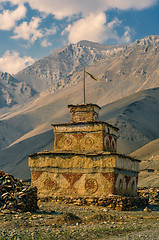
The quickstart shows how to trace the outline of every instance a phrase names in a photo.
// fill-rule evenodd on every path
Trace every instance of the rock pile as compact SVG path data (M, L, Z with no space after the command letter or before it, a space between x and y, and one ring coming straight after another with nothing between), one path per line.
M141 187L139 188L138 189L138 195L141 197L148 198L149 205L150 204L159 204L159 188L155 187L151 188Z
M54 223L63 225L64 224L72 224L81 223L82 221L82 219L74 214L70 212L69 212L67 213L66 213L58 217L54 220Z
M15 211L25 212L30 211L35 211L38 209L37 202L37 190L36 188L28 187L24 186L21 180L19 179L14 178L12 175L5 173L2 171L0 171L0 211L6 211L10 212Z
M81 206L82 205L86 205L93 206L91 205L100 206L104 206L108 208L121 211L124 210L133 210L138 208L142 208L148 205L148 198L136 197L127 197L115 196L111 196L109 197L105 197L101 198L95 197L90 198L90 197L77 198L67 197L57 197L53 198L51 197L40 199L41 202L45 202L49 201L56 202L63 202L67 204L73 204Z

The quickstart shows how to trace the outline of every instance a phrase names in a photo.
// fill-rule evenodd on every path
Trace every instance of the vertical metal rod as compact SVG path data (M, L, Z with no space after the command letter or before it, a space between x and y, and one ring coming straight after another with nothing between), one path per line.
M83 93L84 101L84 105L86 103L85 92L85 70L84 68L84 72L83 85Z

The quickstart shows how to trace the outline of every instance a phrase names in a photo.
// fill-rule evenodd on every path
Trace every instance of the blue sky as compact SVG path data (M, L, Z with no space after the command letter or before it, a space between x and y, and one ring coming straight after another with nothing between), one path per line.
M116 44L129 43L133 42L137 39L141 39L148 35L159 35L159 0L27 0L29 1L21 0L0 0L0 71L7 72L13 74L24 68L38 59L50 55L55 49L71 43L75 43L81 40L87 40L97 42L104 44Z

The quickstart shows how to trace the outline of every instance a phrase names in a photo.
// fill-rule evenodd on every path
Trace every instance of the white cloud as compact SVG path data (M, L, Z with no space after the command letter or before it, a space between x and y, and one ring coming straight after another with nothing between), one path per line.
M45 28L45 32L44 30L45 33L45 36L53 35L57 33L57 29L54 25L53 27L49 29L47 28Z
M115 39L116 41L129 42L131 37L130 29L125 29L124 35L120 39L116 30L115 30L119 21L115 20L109 23L106 22L105 12L110 9L115 9L126 10L130 9L141 10L152 6L156 4L159 0L57 0L1 0L1 2L9 2L13 5L20 5L17 9L13 11L9 11L7 10L0 14L0 22L1 23L0 29L8 30L14 27L17 21L22 18L25 14L26 8L21 4L28 3L32 9L35 9L44 14L43 18L48 14L52 14L57 19L62 19L68 16L67 21L71 17L77 16L79 20L75 21L65 29L63 33L68 32L69 42L75 42L79 40L84 39L101 42L108 39ZM19 25L15 27L14 32L15 35L11 38L17 39L21 38L27 40L31 43L35 42L37 38L44 38L41 43L42 46L47 46L51 44L46 38L47 36L52 34L56 34L56 28L52 29L45 29L42 31L39 26L40 20L39 18L32 18L31 23L24 22Z
M101 41L105 30L105 26L104 25L106 21L106 17L104 13L100 13L96 15L94 14L90 14L88 17L84 18L81 19L75 22L72 26L70 25L64 30L70 33L69 34L68 38L71 43L77 42L84 39L85 40L95 41L97 42Z
M122 22L120 21L116 18L112 21L107 23L107 25L105 27L104 40L113 39L117 41L115 42L119 42L120 37L119 36L116 30L117 29L115 28L120 26Z
M87 14L93 13L97 14L97 12L105 11L109 9L115 8L123 10L129 9L133 8L134 9L140 10L151 6L158 2L158 0L57 0L26 0L1 0L1 2L10 2L14 5L17 4L21 4L25 2L29 3L32 9L36 9L40 11L40 12L44 12L48 14L54 14L57 19L61 19L65 17L71 16L75 14L83 13L85 15L89 15Z
M8 30L12 29L15 25L17 21L25 17L26 13L26 7L23 5L19 5L16 9L11 11L7 10L3 10L3 11L0 15L0 30Z
M130 33L130 29L129 27L125 27L125 31L122 37L119 36L116 29L118 27L123 23L116 18L112 21L107 23L105 14L102 12L95 15L96 14L90 14L88 17L80 19L71 25L69 24L66 29L62 32L62 35L68 33L68 39L70 43L75 43L81 40L86 40L98 42L102 42L111 39L115 40L115 42L129 42L131 37Z
M50 13L54 15L57 19L61 19L65 17L71 16L75 14L84 13L82 14L87 15L91 13L97 14L97 12L105 11L109 9L115 8L124 10L132 8L135 9L140 10L151 6L155 4L159 0L66 0L44 0L29 0L27 1L33 9L37 9L41 12L44 12L48 14ZM21 0L19 0L20 3ZM16 0L11 0L14 1Z
M44 12L48 14L52 14L55 15L56 19L61 19L68 16L72 16L74 14L78 14L82 10L80 6L83 5L77 0L57 0L59 1L53 0L45 0L47 1L39 0L28 0L29 5L30 3L31 8L39 10L40 12Z
M26 2L26 0L1 0L1 2L9 2L13 5L19 5Z
M48 39L43 39L41 42L41 46L44 47L52 46L52 43L47 40Z
M157 3L158 0L108 0L106 1L104 0L104 2L108 2L109 9L110 8L117 8L122 10L131 9L131 8L134 9L139 10L144 9L148 7L152 6Z
M8 51L6 51L4 55L1 57L0 58L0 71L5 72L9 72L10 74L14 74L23 69L27 66L34 63L34 59L32 57L28 56L20 57L18 52L14 51L11 52L11 53Z
M51 35L52 35L56 34L57 30L58 29L54 26L53 25L50 29L46 28L44 30L40 29L40 26L39 26L42 20L39 18L35 18L34 16L28 24L28 22L24 22L20 24L21 25L15 27L14 32L15 35L10 38L14 39L18 39L20 38L26 40L27 40L31 43L33 43L39 38L44 38L41 43L41 46L45 47L53 45L45 38L47 37Z
M131 36L134 32L129 28L131 27L126 26L125 29L125 31L121 39L121 42L128 43L131 41Z
M21 38L25 40L29 40L32 44L33 43L38 39L36 38L40 38L43 37L42 31L38 29L39 25L40 21L41 22L40 18L37 18L33 17L31 21L29 22L30 23L24 22L18 26L15 27L14 31L15 35L10 38L17 39Z

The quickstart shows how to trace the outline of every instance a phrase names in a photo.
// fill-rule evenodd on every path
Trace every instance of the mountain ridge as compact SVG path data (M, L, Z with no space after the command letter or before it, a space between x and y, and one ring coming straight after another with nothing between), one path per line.
M117 46L120 48L106 46L101 60L100 53L103 49L103 45L92 43L92 47L96 46L96 52L99 53L99 59L93 58L95 51L94 49L89 63L86 70L98 78L98 81L91 80L90 76L86 76L86 103L95 103L102 107L100 119L116 126L120 129L119 134L118 151L122 153L131 153L146 144L154 140L159 138L158 130L159 126L159 112L158 108L159 102L159 36L151 36L126 46ZM66 105L73 104L79 104L83 103L83 66L84 68L83 58L87 55L85 61L90 58L86 53L92 51L89 41L84 41L78 45L80 50L75 52L72 46L66 47L56 51L56 55L61 57L61 51L63 51L62 59L62 65L58 62L54 65L59 64L58 72L61 66L66 67L61 78L57 77L57 86L53 85L50 79L50 86L45 85L45 80L41 85L27 100L27 91L21 99L21 94L17 94L20 84L25 83L27 87L30 91L34 91L34 86L29 82L24 82L22 78L17 79L9 75L2 73L4 86L10 91L13 83L16 93L11 99L15 100L12 106L7 109L7 104L1 109L0 118L0 167L6 171L17 174L18 177L23 177L23 168L26 169L28 175L27 158L30 153L46 149L50 150L53 149L53 135L51 123L56 123L69 122L69 112ZM74 59L78 58L77 65L73 64L68 66L69 61L64 59L67 54L69 60L74 53ZM27 68L28 70L36 65L35 72L38 68L40 73L44 69L35 64ZM46 88L45 92L40 90L43 83ZM43 59L43 64L45 67L45 59ZM36 80L35 85L40 83ZM83 50L83 45L87 46ZM109 55L106 56L107 50ZM51 62L49 62L51 70ZM62 77L66 74L66 78ZM72 72L73 67L75 72ZM35 79L30 79L34 82ZM71 66L71 73L69 68ZM99 52L97 48L100 48Z
M24 81L28 81L31 76L34 80L29 80L28 85L29 83L32 87L41 92L46 90L50 87L55 90L60 89L58 88L63 87L69 83L69 77L75 72L82 69L92 63L98 60L103 58L107 55L114 53L113 49L121 49L121 46L107 46L94 43L93 44L93 47L88 46L89 43L92 43L87 41L81 41L76 44L71 44L64 47L56 50L49 56L39 60L32 65L26 68L18 73L14 75L16 79ZM36 81L38 81L38 85L34 83ZM32 73L30 77L30 72Z
M38 152L44 150L53 150L53 139L54 137L51 123L56 123L69 122L69 111L66 106L71 103L75 96L77 97L78 89L78 85L74 90L70 99L70 90L69 88L62 91L60 95L58 92L55 100L54 96L47 106L47 97L42 100L46 103L41 106L39 103L39 107L35 109L31 107L31 110L25 110L18 115L12 116L12 118L7 117L2 120L0 124L0 133L6 133L6 128L8 131L8 137L14 136L14 140L10 138L10 143L0 150L0 161L1 159L0 168L15 174L19 177L23 177L23 173L22 169L27 169L27 175L29 172L27 165L28 155L34 152ZM127 154L139 148L152 140L159 138L158 127L159 129L159 111L158 107L159 101L159 88L155 88L136 93L107 105L103 105L100 114L100 120L105 121L117 127L119 127L118 152ZM99 94L95 100L98 105L97 98L101 98ZM78 102L81 97L79 93ZM61 98L64 94L65 97ZM153 127L150 127L152 123ZM11 129L8 129L9 125ZM5 136L7 139L7 134Z
M16 107L18 104L23 105L34 98L38 98L42 94L58 91L63 88L70 87L78 82L82 81L83 74L82 72L85 67L98 78L98 81L102 82L104 90L107 88L109 97L107 99L107 103L111 102L128 95L144 89L158 87L159 85L159 36L152 35L136 41L128 45L104 45L83 40L75 44L71 44L56 50L49 56L38 60L33 64L27 67L13 76L14 80L14 84L17 84L16 91L10 85L8 88L7 82L4 87L0 86L1 92L1 104L0 102L1 111L6 112L11 110L11 107ZM7 96L4 97L4 88L6 88Z
M19 81L13 77L13 76L8 73L6 73L0 72L0 108L9 107L11 107L16 104L23 104L27 101L31 99L35 96L36 92L36 91L31 88L26 82L23 82Z

